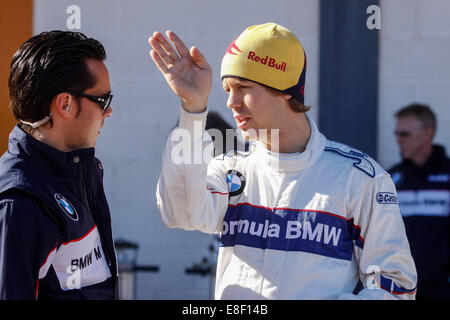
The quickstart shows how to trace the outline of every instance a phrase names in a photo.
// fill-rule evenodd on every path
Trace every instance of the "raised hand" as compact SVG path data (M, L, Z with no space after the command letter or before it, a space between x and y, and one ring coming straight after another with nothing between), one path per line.
M173 44L177 51L172 46L166 38L159 32L154 32L148 41L152 48L150 55L157 66L174 92L181 98L184 109L190 112L201 112L205 110L212 84L212 70L202 53L195 47L191 47L190 51L175 33L167 30L166 34L168 38Z

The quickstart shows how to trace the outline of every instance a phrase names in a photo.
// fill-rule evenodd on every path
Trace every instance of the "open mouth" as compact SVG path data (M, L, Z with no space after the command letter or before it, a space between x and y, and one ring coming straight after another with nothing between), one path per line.
M235 118L237 124L237 128L241 129L243 127L246 125L247 125L251 118L242 116L237 116L233 117Z

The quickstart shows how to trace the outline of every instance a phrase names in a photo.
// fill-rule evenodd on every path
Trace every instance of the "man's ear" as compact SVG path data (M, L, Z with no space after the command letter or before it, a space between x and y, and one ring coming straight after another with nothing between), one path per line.
M72 102L72 96L68 93L60 93L54 97L52 105L52 113L53 115L57 114L62 117L65 118L69 118L73 117L73 112L72 114L71 110L74 106L71 106Z
M289 101L292 97L292 96L288 94L284 94L283 97L285 100Z
M427 139L431 142L433 139L435 134L435 130L431 127L425 127L424 129L426 133L427 137Z

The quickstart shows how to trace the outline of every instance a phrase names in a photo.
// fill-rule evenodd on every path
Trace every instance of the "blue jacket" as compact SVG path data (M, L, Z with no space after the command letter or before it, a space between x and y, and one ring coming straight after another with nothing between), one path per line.
M0 299L113 299L117 297L117 281L118 269L112 233L110 214L103 187L103 169L101 163L94 155L94 147L65 153L57 150L35 139L16 126L10 134L8 151L0 158Z
M435 145L430 157L422 167L418 167L411 161L405 160L393 167L390 171L398 192L400 210L403 217L412 255L416 264L419 282L433 282L447 285L450 274L450 159L446 157L445 150L442 146Z

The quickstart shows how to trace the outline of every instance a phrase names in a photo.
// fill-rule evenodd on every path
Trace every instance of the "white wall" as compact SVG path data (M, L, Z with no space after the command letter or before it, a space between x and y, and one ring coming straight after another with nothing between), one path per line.
M219 76L221 60L228 45L248 26L268 22L276 22L292 30L303 43L308 59L305 93L305 102L312 105L311 114L317 119L319 50L319 0L286 0L280 1L258 0L229 0L225 1L201 0L181 1L153 0L100 0L92 1L34 0L34 33L55 29L66 30L66 8L73 3L81 8L81 32L100 40L106 48L108 57L106 63L109 70L114 99L112 105L114 115L106 121L97 145L97 155L103 162L105 170L105 189L111 210L115 237L138 242L140 246L138 260L139 264L154 264L160 266L160 272L153 274L138 273L138 299L208 299L208 279L197 276L186 276L183 270L208 255L208 247L213 239L210 235L166 228L161 221L155 202L156 185L161 166L161 154L169 131L177 122L179 103L177 98L169 89L160 73L148 56L150 48L146 40L155 30L164 31L170 29L178 33L188 46L197 45L205 55L213 68L214 78L209 104L211 109L219 111L231 123L235 123L225 106L226 96L221 88Z
M379 135L378 152L380 164L388 168L400 160L399 152L393 133L395 126L394 112L404 106L413 102L429 104L436 114L438 122L438 131L434 142L442 144L447 148L447 155L450 151L450 25L450 0L381 0L380 60L379 99Z

